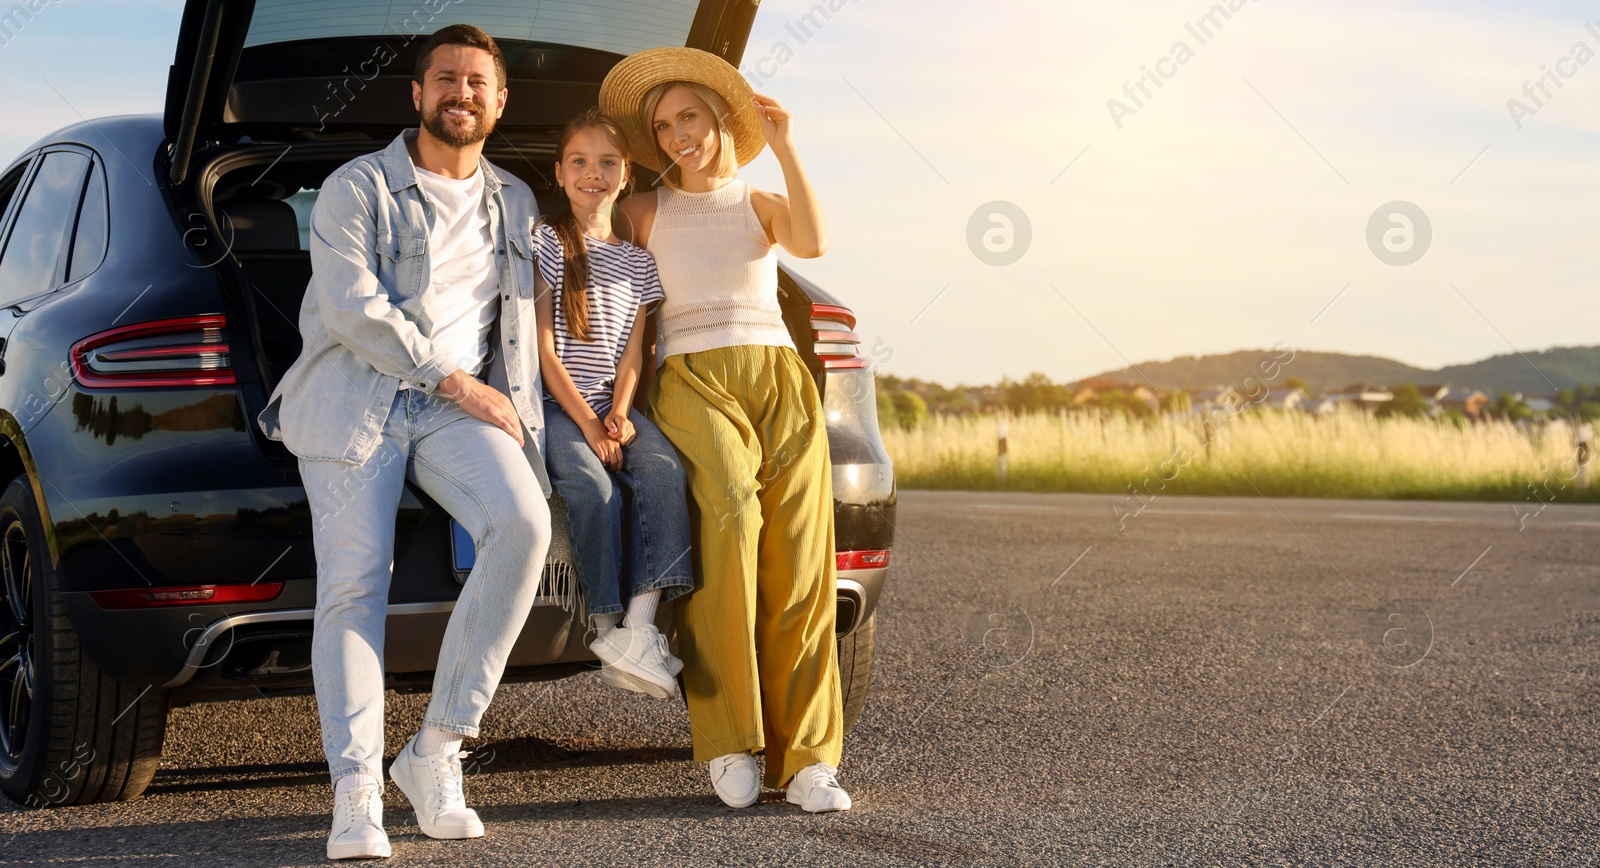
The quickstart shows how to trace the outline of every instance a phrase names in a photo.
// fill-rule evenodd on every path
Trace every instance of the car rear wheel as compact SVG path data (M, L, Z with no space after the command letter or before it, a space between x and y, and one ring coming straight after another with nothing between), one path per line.
M860 716L866 702L874 661L875 625L876 612L857 627L855 631L838 641L838 658L840 670L844 727L847 732L853 728Z
M139 796L150 782L158 765L168 710L167 697L158 687L122 684L104 676L80 650L78 639L58 593L46 548L43 524L29 480L23 476L11 482L0 498L0 647L0 791L17 803L38 807L120 800Z

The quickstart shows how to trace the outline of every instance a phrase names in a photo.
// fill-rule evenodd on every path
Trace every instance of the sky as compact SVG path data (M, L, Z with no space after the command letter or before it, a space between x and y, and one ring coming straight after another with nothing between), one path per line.
M1237 9L1204 22L1210 3L887 0L764 1L741 64L748 77L794 112L797 146L829 221L832 247L824 257L791 263L855 309L864 350L886 374L972 384L1041 372L1061 382L1148 360L1274 346L1373 354L1431 368L1518 350L1600 344L1600 209L1600 3L1389 0L1223 0ZM54 0L0 45L0 152L10 158L39 136L82 118L160 109L182 3ZM743 171L760 188L782 190L782 174L768 153Z

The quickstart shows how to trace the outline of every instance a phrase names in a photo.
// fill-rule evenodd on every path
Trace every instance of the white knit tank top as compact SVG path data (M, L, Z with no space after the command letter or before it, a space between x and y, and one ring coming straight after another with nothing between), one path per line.
M795 346L784 322L778 300L777 254L751 204L749 185L738 178L711 192L687 192L659 186L656 212L647 247L654 256L665 297L661 311L658 357L743 345Z

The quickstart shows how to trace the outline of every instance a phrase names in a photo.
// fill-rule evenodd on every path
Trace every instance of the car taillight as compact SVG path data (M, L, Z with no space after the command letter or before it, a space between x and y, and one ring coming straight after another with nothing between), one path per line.
M890 550L861 550L836 552L836 571L886 568L889 564Z
M865 368L871 367L871 360L860 356L858 350L860 340L853 330L856 323L855 315L848 309L837 305L813 304L811 324L815 343L814 352L827 370Z
M263 602L275 599L285 586L283 582L259 582L248 585L213 585L104 591L92 591L89 596L104 609L121 609L228 603Z
M114 328L80 340L71 349L71 365L76 380L85 387L160 387L230 385L235 383L223 315L217 314L153 321Z

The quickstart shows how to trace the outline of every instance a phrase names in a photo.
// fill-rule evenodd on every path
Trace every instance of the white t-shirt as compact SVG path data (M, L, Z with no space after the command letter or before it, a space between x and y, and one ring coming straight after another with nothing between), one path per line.
M434 222L429 231L432 296L426 310L433 324L431 342L470 376L478 376L488 357L488 337L497 310L494 304L499 285L482 169L465 179L453 179L415 167L419 185L435 205Z

